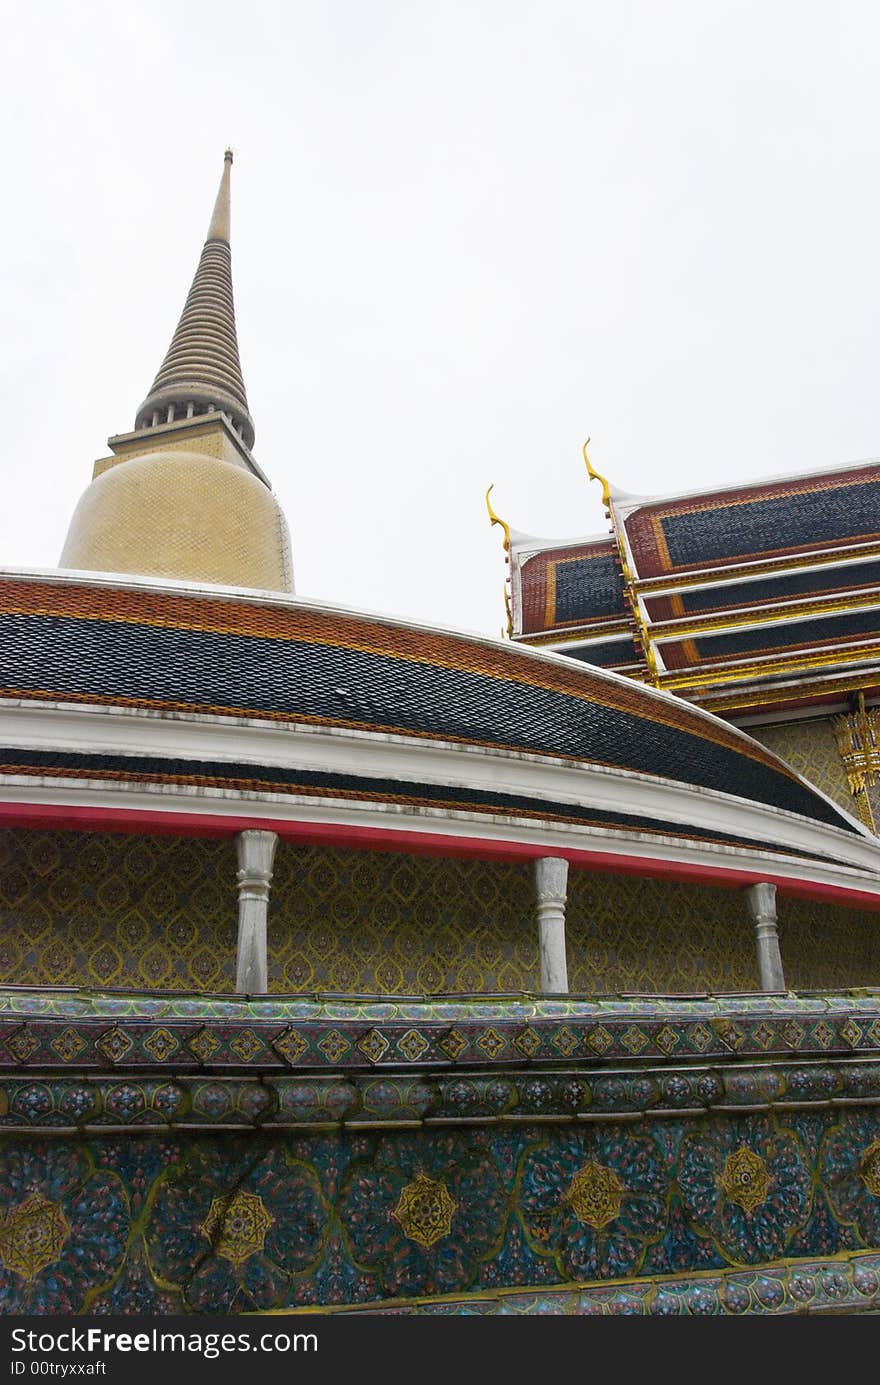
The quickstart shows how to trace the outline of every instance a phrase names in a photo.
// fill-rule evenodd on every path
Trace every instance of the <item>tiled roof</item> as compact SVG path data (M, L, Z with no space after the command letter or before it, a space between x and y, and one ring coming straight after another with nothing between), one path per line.
M763 603L798 597L815 597L872 586L880 586L880 560L830 568L775 574L724 586L686 590L677 595L686 614L728 610L735 607L751 608Z
M513 556L519 572L519 595L517 599L522 614L521 629L523 633L548 630L580 623L606 623L610 620L618 623L627 617L615 543L608 541L520 554L515 547Z
M624 522L639 576L643 578L682 568L720 564L726 561L758 558L799 549L843 544L880 535L880 478L872 468L866 472L823 473L821 477L797 478L764 488L752 487L676 500L649 502L632 509Z
M102 704L239 716L442 740L607 766L747 799L853 832L851 823L757 743L680 702L568 660L543 656L513 646L285 601L224 600L203 594L162 594L146 589L9 578L0 585L0 698Z
M720 707L730 716L740 704L751 713L779 704L806 705L860 690L869 695L880 682L880 463L869 462L832 471L711 492L644 500L612 494L607 501L614 535L602 551L594 541L579 546L534 548L520 557L521 583L511 583L515 637L539 645L554 640L561 652L656 683L705 706ZM753 663L763 656L777 656L773 665Z

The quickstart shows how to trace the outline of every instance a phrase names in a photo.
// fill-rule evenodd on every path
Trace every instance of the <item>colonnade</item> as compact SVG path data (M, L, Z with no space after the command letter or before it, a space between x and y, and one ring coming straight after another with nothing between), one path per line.
M250 994L266 993L268 984L267 922L277 834L263 830L244 830L236 836L238 867L238 935L236 959L236 992ZM545 857L534 862L536 895L536 925L540 962L540 990L547 994L566 994L568 990L565 914L568 888L568 862L563 858ZM786 990L778 937L775 884L760 881L744 888L745 909L753 925L760 989L766 993Z

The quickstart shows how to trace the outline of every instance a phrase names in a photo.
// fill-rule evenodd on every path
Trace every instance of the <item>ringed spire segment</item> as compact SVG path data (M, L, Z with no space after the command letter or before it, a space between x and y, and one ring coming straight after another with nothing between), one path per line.
M232 150L225 150L224 167L206 239L195 275L173 338L150 391L136 413L136 431L215 411L224 412L248 449L253 446L256 431L249 410L238 349L231 268L230 231L230 191Z

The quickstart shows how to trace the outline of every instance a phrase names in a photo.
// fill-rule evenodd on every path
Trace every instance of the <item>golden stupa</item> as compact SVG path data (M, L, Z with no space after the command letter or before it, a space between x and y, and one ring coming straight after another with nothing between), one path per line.
M230 228L230 176L233 152L226 150L222 178L204 247L179 323L150 393L137 411L134 431L107 440L113 454L96 462L92 482L82 496L73 515L60 560L60 567L172 578L286 592L294 590L287 521L266 478L251 454L255 433L248 406L238 349L231 271Z

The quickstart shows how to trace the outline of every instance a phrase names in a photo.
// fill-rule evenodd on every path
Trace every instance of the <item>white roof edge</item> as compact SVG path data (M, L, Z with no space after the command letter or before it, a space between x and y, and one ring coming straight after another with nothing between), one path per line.
M615 544L614 535L610 529L602 533L596 533L561 539L554 539L531 535L521 534L517 531L511 529L511 549L518 555L533 556L539 552L604 543Z

